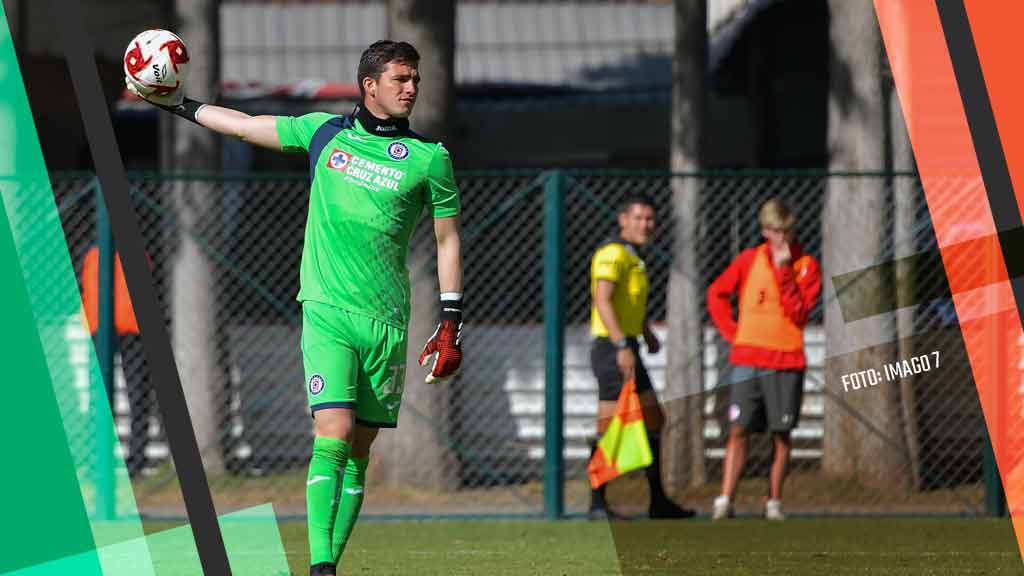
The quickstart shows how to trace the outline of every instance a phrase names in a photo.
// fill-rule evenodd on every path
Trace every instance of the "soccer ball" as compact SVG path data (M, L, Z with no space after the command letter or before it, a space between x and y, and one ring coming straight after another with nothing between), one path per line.
M168 96L183 86L187 77L189 66L189 56L184 42L175 34L167 30L151 29L141 33L134 38L127 48L124 57L124 70L127 78L141 96Z

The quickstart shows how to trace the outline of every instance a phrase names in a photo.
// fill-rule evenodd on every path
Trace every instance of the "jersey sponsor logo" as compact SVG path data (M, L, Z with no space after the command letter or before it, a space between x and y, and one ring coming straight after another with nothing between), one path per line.
M399 191L399 185L405 174L404 171L386 165L371 161L359 156L334 148L325 165L329 168L346 174L346 180L360 185L373 191L384 189Z
M309 390L312 395L317 395L323 391L325 387L325 381L323 377L318 374L314 374L309 381Z
M387 152L390 157L395 160L403 160L407 158L409 154L409 149L403 142L391 142L387 148Z
M330 155L327 162L327 167L338 171L345 172L348 167L352 157L350 154L339 149L335 148Z

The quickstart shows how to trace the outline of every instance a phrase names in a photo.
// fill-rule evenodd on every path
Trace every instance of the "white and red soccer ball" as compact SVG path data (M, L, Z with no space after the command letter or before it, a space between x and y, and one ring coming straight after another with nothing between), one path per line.
M168 96L184 85L189 70L189 56L184 42L175 34L167 30L151 29L143 32L136 36L127 47L124 57L124 70L127 79L136 89L140 95L147 96L151 95Z

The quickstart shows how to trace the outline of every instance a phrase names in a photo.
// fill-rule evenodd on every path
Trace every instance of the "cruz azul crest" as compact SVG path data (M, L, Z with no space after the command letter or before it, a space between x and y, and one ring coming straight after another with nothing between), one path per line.
M395 160L403 160L409 156L409 149L404 143L395 141L388 145L387 152L390 157Z

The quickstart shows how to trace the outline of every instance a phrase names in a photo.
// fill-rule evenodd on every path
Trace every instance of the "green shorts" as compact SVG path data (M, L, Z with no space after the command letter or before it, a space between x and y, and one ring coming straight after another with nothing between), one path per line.
M356 422L365 426L391 428L396 426L404 385L407 342L406 331L366 316L353 313L320 302L304 301L303 306L303 323L301 339L307 397L311 412L327 408L355 408Z

